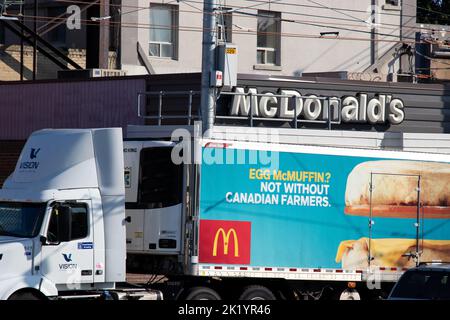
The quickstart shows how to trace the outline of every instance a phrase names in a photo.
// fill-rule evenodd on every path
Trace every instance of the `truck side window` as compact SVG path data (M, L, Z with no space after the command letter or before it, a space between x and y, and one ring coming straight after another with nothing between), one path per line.
M86 205L82 204L65 204L71 206L71 240L84 239L88 234L88 210ZM58 233L56 213L55 209L53 209L49 224L47 235L48 242L56 242L58 237Z
M88 214L86 206L82 205L76 207L72 206L72 240L86 238L88 234Z
M142 150L140 161L141 165L138 203L148 208L162 208L176 205L182 202L182 189L183 169L183 165L177 165L172 162L171 156L172 148L166 147L158 147L154 148L147 148Z

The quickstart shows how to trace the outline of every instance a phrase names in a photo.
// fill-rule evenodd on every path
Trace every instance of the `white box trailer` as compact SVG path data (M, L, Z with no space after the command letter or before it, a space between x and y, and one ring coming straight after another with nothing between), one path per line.
M424 261L438 260L445 261L450 253L450 209L447 205L450 155L435 152L444 151L450 144L449 135L360 132L215 126L207 139L192 126L129 126L125 147L126 215L131 218L126 230L129 268L165 275L169 280L160 290L171 290L172 297L191 299L239 298L244 299L305 298L336 297L351 299L384 296L406 269ZM183 154L189 163L174 164L173 160L180 152L180 145L189 155ZM197 151L196 162L192 154L193 150Z

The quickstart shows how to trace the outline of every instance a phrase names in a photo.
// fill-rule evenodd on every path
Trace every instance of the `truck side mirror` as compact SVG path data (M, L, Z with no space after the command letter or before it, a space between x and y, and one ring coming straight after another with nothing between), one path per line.
M67 242L71 240L72 224L72 215L71 208L68 206L61 206L56 210L58 210L57 217L57 241L60 242Z

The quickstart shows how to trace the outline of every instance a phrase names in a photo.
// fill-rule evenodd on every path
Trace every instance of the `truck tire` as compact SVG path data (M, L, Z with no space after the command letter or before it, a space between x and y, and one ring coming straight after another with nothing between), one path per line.
M361 298L358 292L354 289L345 289L341 294L339 298L339 300L361 300Z
M43 300L38 295L30 291L24 291L20 292L20 291L11 295L8 299L9 300Z
M239 298L239 300L276 300L276 298L274 294L267 288L263 286L255 285L254 285L244 288L244 290Z
M193 287L188 290L185 297L185 300L221 300L221 298L217 292L210 288L206 287Z

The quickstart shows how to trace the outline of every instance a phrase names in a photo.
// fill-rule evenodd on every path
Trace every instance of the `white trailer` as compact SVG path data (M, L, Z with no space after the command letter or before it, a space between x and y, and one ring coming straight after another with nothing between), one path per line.
M431 203L430 194L436 191L433 186L442 185L450 172L450 156L444 153L450 145L450 136L443 134L408 134L292 129L274 129L236 126L215 126L206 139L195 126L130 126L124 146L126 191L127 239L128 265L130 269L165 275L169 280L159 287L168 298L201 299L231 298L236 299L317 299L327 297L346 299L375 298L386 296L395 282L406 269L428 259L444 260L450 248L448 238L448 207L442 203ZM302 185L303 191L261 191L265 183L293 183L302 181L289 180L289 174L314 171L318 177L330 175L330 183L320 182ZM268 163L235 163L240 151L244 155L266 153L279 155L278 171L261 171ZM173 164L173 155L179 154L180 141L184 141L184 151L197 150L200 155L195 163L192 155L186 157L191 163ZM392 190L392 185L397 186L399 197L410 197L406 206L404 199L390 199L387 204L379 204L382 190ZM351 206L351 189L361 189L360 199L369 198L367 189L374 201ZM314 198L305 189L307 185L328 190L325 209L323 196ZM220 153L223 157L204 162L205 154ZM444 187L439 190L443 198L450 196ZM391 262L381 257L394 255L397 259ZM439 177L432 173L438 166L441 173ZM386 248L390 246L400 248L398 252ZM351 187L355 179L360 187ZM258 200L267 197L275 200ZM427 167L430 162L437 166ZM310 234L305 238L300 234Z

